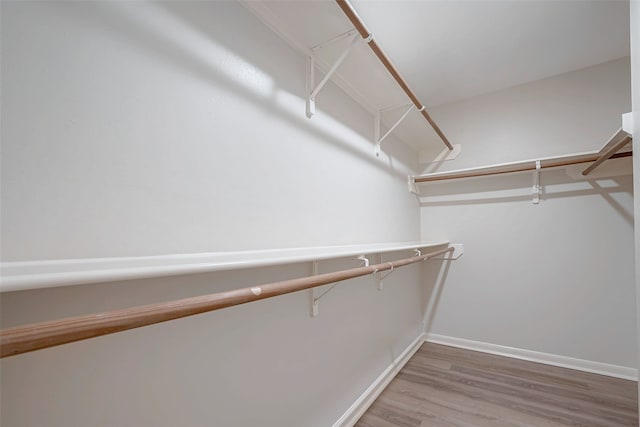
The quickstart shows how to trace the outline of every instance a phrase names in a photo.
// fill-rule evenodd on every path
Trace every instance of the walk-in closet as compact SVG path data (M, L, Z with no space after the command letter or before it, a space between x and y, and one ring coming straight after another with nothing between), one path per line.
M640 160L634 155L640 123L640 0L378 0L204 0L0 1L0 426L5 427L219 427L638 426L640 234L634 227L640 211Z

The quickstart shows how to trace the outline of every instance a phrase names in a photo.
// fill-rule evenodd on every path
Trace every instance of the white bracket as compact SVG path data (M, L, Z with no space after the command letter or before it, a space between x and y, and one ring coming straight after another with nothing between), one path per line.
M311 48L312 55L307 58L306 89L307 98L306 99L306 117L311 118L315 113L315 101L316 97L323 87L341 64L355 45L360 37L356 30L353 29L334 38L326 42ZM353 35L351 41L345 50L341 54L333 65L316 87L315 82L315 54L318 50L345 38L351 35Z
M380 291L383 289L383 280L382 273L376 271L374 274L375 278L376 276L377 290ZM382 255L380 254L376 254L375 256L375 260L376 264L381 264L382 262Z
M386 273L383 277L382 273L378 273L378 279L377 277L378 285L378 290L382 290L383 286L383 280L389 276L394 272L394 267L392 263L390 263L390 269L387 274Z
M355 259L363 261L365 267L369 267L369 265L370 263L368 258L364 255L360 255Z
M381 291L383 287L383 280L389 276L394 272L394 268L393 263L390 263L390 269L387 274L383 276L381 272L377 274L377 280L378 290ZM418 257L422 255L421 250L417 248L415 249L414 250L414 255ZM382 261L381 256L379 253L377 256L376 263L381 265ZM430 258L426 258L425 261L429 259Z
M409 192L417 196L418 197L422 196L421 195L414 178L414 177L410 175L409 174L407 183Z
M454 251L448 252L440 256L429 258L426 260L456 260L460 258L463 254L464 252L464 244L450 244L450 247L454 247Z
M541 190L540 181L539 181L541 165L540 160L536 160L536 168L534 172L533 179L533 186L532 190L533 194L533 198L532 203L535 204L539 204L540 200L540 194Z
M336 282L327 289L322 292L317 287L311 289L310 301L311 307L311 316L315 318L318 314L319 300L327 294L337 286L340 282ZM317 276L319 269L319 264L317 260L312 263L312 276ZM361 255L355 259L363 261L365 267L369 267L369 260L365 255Z
M391 134L391 133L406 117L415 107L414 103L401 106L397 107L393 107L381 110L376 111L375 120L375 126L374 130L375 134L374 138L376 143L375 148L375 153L378 158L380 156L381 148L381 144L383 140ZM402 107L406 107L408 105L410 106L397 121L390 128L383 136L380 136L381 130L381 113L387 111L395 109ZM425 107L422 107L421 111Z
M312 288L310 296L311 310L311 316L314 317L318 315L318 298L319 300L318 292L318 288ZM312 261L312 276L318 276L319 263L316 261Z

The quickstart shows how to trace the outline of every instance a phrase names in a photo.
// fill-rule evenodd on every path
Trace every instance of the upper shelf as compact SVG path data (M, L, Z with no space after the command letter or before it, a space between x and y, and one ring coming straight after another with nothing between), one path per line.
M241 1L241 3L296 50L306 55L310 54L310 49L352 29L352 25L335 2L321 2ZM378 111L410 104L411 100L399 86L386 69L370 50L366 43L362 41L357 43L332 76L331 80L373 115ZM419 111L414 110L403 119L402 124L395 129L393 134L418 152L434 150L438 152L443 148L441 139L424 119ZM341 42L332 44L318 51L316 55L316 64L322 72L326 72L350 41L346 39ZM399 108L386 112L381 118L382 125L388 130L401 116L404 109ZM322 94L317 99L317 109L322 111ZM378 41L384 50L384 40ZM376 28L370 28L374 36Z
M409 176L409 189L412 193L419 194L416 184L421 183L493 175L526 171L549 168L564 167L586 163L592 163L592 165L582 170L579 178L589 177L593 178L607 176L611 176L611 172L607 171L604 175L596 176L596 174L589 175L598 165L609 159L629 157L633 155L631 143L632 139L632 113L622 114L622 127L613 134L600 150L581 153L575 153L558 156L490 165L486 166L432 173L416 176ZM567 170L569 176L578 177L574 170ZM619 170L613 175L619 175ZM632 169L628 169L630 174Z
M324 260L371 254L378 254L397 251L428 248L448 245L448 240L434 242L412 242L338 246L295 248L252 251L224 252L132 257L54 260L0 263L0 292L126 280L230 270Z

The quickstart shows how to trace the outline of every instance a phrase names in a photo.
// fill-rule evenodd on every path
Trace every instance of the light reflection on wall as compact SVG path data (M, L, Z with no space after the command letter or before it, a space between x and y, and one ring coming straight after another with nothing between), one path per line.
M304 116L305 108L305 100L300 97L283 90L277 90L274 97L274 100L278 108L291 115L304 117L309 126L323 132L329 133L334 137L341 140L354 142L366 140L361 135L339 121L335 119L325 112L319 109L315 117L308 119Z
M161 40L173 45L190 54L233 82L263 98L268 98L272 95L274 88L274 81L270 76L254 65L216 43L208 37L195 29L190 25L157 4L149 2L114 2L109 4L125 17L139 27L151 32Z
M391 161L391 156L384 149L380 158L375 158L373 139L373 117L371 117L371 134L364 136L333 117L330 113L319 108L316 117L310 120L305 117L305 101L303 97L289 92L278 87L275 79L258 67L213 40L211 35L196 29L192 24L176 15L161 4L150 2L108 2L104 4L122 18L138 28L153 35L159 41L184 52L211 69L233 84L237 85L257 98L257 102L266 101L273 110L288 119L292 119L300 125L324 136L341 142L353 153L370 159L375 164L383 167ZM397 164L402 170L401 174L413 173L412 166ZM389 139L388 144L398 144Z

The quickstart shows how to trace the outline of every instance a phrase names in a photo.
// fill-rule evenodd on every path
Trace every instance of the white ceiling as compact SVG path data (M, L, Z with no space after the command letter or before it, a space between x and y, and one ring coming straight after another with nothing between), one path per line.
M594 65L629 55L629 2L622 0L443 0L387 1L351 0L354 8L418 97L428 108ZM295 1L244 1L248 7L291 44L304 51L353 28L334 0L299 0ZM370 111L409 103L408 99L365 43L358 43L332 79ZM442 144L423 118L416 112L410 114L393 133L418 150ZM317 56L328 64L332 64L349 42L345 40L318 51ZM384 114L383 122L389 127L402 113L402 109ZM318 108L322 108L321 93L318 98Z
M367 1L359 0L352 3L363 20L413 89L427 106L443 104L512 86L579 69L629 55L629 3L625 1L529 1Z

